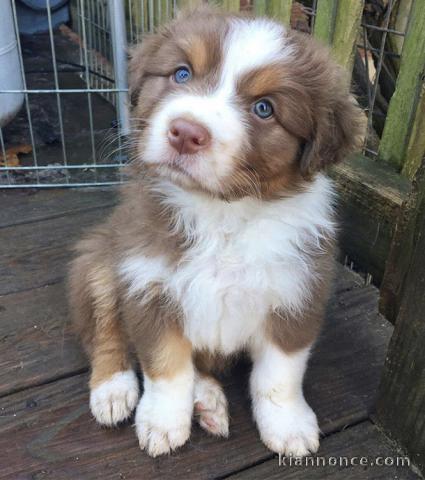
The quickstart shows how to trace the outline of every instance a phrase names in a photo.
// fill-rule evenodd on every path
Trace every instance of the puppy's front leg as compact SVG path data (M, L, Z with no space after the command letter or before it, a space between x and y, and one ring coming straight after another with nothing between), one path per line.
M286 352L280 347L274 344L269 340L263 339L254 346L252 353L254 364L250 384L253 406L253 414L259 430L261 438L268 448L280 454L298 456L304 456L312 452L316 452L319 446L319 428L315 414L305 400L302 389L302 383L310 348L305 347L293 352Z
M190 435L194 396L194 367L192 361L191 343L176 329L165 332L158 341L149 347L147 352L145 347L139 354L144 375L144 392L136 411L136 429L141 448L146 450L148 454L154 457L159 455L168 453L186 442Z

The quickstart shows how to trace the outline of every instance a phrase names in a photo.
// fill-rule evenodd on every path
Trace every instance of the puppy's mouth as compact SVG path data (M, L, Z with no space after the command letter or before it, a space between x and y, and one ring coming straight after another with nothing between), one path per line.
M180 154L174 151L173 151L164 156L163 160L159 163L155 165L158 173L162 176L170 177L175 180L178 179L188 181L197 185L201 185L202 183L198 177L197 172L197 163L201 160L198 155L194 155Z
M191 176L191 172L195 166L197 161L199 160L197 155L191 155L175 153L174 152L166 159L165 164L171 169L187 175Z

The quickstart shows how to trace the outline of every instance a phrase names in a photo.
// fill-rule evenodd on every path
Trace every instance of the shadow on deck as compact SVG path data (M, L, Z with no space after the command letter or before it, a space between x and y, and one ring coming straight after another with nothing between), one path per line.
M372 286L365 286L363 280L353 272L339 267L333 295L329 304L325 328L312 356L305 383L306 395L318 415L323 435L319 456L334 457L368 457L372 462L377 457L394 457L394 466L338 465L315 467L279 466L278 459L262 445L251 418L247 384L248 365L240 363L223 381L230 405L231 422L229 440L210 438L194 424L190 442L171 456L152 459L139 450L131 423L107 431L95 423L88 410L87 362L73 335L67 317L64 280L70 247L84 228L97 222L105 216L115 202L114 190L91 190L57 190L33 192L6 192L1 194L0 229L0 466L0 478L21 479L214 479L218 478L249 479L269 478L308 479L330 478L335 479L419 479L409 468L395 466L397 453L368 418L371 412L392 327L377 311L378 291Z

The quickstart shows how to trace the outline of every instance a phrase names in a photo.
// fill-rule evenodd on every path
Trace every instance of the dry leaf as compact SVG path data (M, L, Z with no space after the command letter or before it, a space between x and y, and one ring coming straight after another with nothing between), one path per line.
M23 144L6 149L5 154L6 152L6 159L2 152L0 155L0 166L15 167L20 166L20 161L18 155L21 154L26 154L31 153L32 149L31 145Z

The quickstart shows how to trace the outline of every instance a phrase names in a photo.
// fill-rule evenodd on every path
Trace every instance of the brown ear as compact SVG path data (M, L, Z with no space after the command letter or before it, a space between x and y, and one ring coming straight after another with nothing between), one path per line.
M344 70L332 59L329 49L317 43L312 37L292 30L289 34L289 40L297 54L288 66L286 74L288 78L287 82L294 86L292 95L299 96L296 100L297 106L293 114L305 128L302 137L304 141L300 157L300 167L303 175L308 176L315 171L321 170L330 164L336 163L344 159L349 153L361 148L364 138L366 123L366 117L350 93L350 84Z
M140 92L146 76L146 71L149 62L153 55L159 48L164 39L160 33L156 33L154 34L149 34L143 37L141 42L135 46L130 48L129 53L130 58L129 63L128 72L129 94L131 106L135 106L137 102Z
M356 100L348 93L347 88L342 87L342 91L334 88L330 84L329 87L331 93L333 90L334 98L330 97L328 105L323 107L316 112L314 130L310 139L307 140L303 149L300 161L300 166L303 176L308 176L315 171L321 170L327 166L342 161L349 154L360 149L363 143L365 134L366 120L364 113L357 104Z

